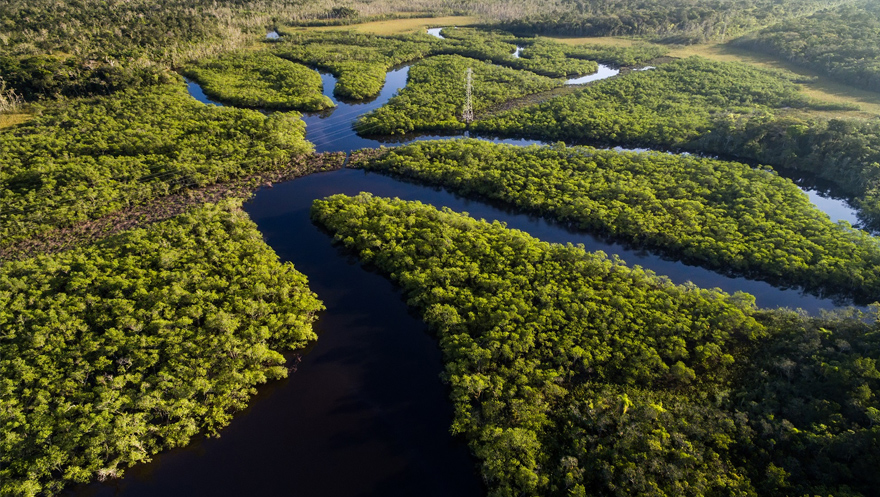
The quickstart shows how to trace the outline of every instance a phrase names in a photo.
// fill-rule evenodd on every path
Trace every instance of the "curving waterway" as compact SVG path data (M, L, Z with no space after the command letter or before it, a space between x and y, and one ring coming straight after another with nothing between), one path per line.
M244 207L281 259L294 262L327 307L314 327L321 338L298 360L290 354L290 362L298 368L289 378L263 386L246 410L238 414L219 438L198 438L191 445L155 456L153 462L128 469L123 479L81 486L67 493L86 496L231 496L250 495L273 496L476 496L486 493L465 444L449 435L452 414L445 387L438 378L443 365L437 343L420 320L409 311L398 290L384 276L363 269L355 258L332 244L332 239L309 221L309 210L313 200L339 193L353 195L363 191L442 206L489 220L499 220L549 242L583 243L587 250L600 250L669 277L675 283L691 281L700 286L752 293L762 307L800 307L812 313L834 307L836 302L742 278L733 278L605 241L581 232L573 232L551 222L463 198L440 189L403 182L378 174L345 169L313 175L263 189ZM305 116L308 137L319 151L347 151L390 143L356 136L350 125L360 115L382 105L406 83L407 67L391 71L380 96L369 103L344 103L333 98L334 77L324 74L324 91L338 106L328 113ZM854 214L846 204L812 194L818 207L843 219ZM188 83L193 96L209 104L197 84ZM537 142L526 140L492 140L523 145ZM398 143L437 137L403 137Z

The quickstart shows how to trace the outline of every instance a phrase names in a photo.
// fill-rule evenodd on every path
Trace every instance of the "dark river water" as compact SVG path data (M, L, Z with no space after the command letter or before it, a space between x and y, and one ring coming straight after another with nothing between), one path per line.
M243 496L477 496L485 492L465 444L449 435L452 413L445 386L439 380L442 364L438 346L420 319L411 314L390 280L362 268L355 258L334 246L330 237L309 222L311 201L338 193L353 195L363 191L443 206L489 220L500 220L546 241L581 243L589 250L601 250L669 277L675 283L691 281L702 287L718 287L728 292L745 291L755 295L760 306L802 308L812 313L835 307L835 302L761 282L725 276L567 230L535 217L513 213L483 203L467 200L442 190L398 181L382 175L347 169L312 175L262 190L244 207L282 260L292 261L327 307L315 326L320 339L304 353L295 373L287 379L262 386L249 407L215 438L199 438L185 448L169 451L127 471L123 479L77 487L68 493L92 496ZM350 128L356 116L378 107L406 83L407 68L391 71L381 95L371 103L340 103L331 114L305 116L308 137L319 151L351 150L391 143L358 137ZM818 207L843 219L853 212L844 203L814 195ZM332 96L334 78L324 74L325 94ZM206 101L198 86L190 82L192 96ZM536 143L528 140L492 140L518 144ZM431 137L406 137L406 141Z

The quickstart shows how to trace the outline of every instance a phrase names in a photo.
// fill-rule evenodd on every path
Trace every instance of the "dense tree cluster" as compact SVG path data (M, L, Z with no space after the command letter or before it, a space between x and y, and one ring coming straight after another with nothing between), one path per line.
M468 69L473 69L473 106L476 111L517 97L549 90L562 85L562 80L548 78L528 72L511 69L456 55L441 55L426 59L415 64L410 68L407 85L384 106L361 117L354 125L359 134L402 134L413 131L444 130L461 130L467 126L461 119L465 101L465 76Z
M813 176L832 183L840 194L854 198L863 224L875 231L880 231L880 122L838 119L827 120L764 114L758 116L722 115L713 120L713 130L686 147L696 150L737 156L783 167L807 177Z
M594 61L568 57L571 47L546 39L518 39L506 32L481 30L470 28L446 28L441 33L446 37L443 47L437 51L493 62L499 65L533 72L547 77L559 77L578 76L596 72L598 66ZM519 57L514 57L513 54L520 45L524 47Z
M444 187L463 195L490 199L569 224L714 269L810 288L823 293L839 293L871 302L880 298L880 242L869 234L828 220L791 181L780 177L773 172L738 163L663 153L624 153L581 147L517 147L473 140L420 142L387 151L383 156L354 166Z
M276 113L266 116L256 111L204 105L188 96L182 83L150 89L124 91L110 97L60 101L48 104L28 123L0 131L0 234L3 243L10 243L37 231L97 217L145 200L177 191L288 164L293 156L311 151L312 146L304 140L304 125L297 113Z
M590 86L581 92L534 105L500 113L475 123L472 128L478 131L570 142L594 142L682 149L736 157L814 174L837 185L843 193L856 198L866 225L877 228L880 221L880 124L868 121L792 117L788 108L832 109L836 106L812 101L800 94L794 80L784 73L771 73L740 64L713 62L700 58L690 58L663 65L652 71L634 72Z
M530 38L517 38L508 33L467 28L446 28L443 32L447 39L441 40L422 33L407 35L383 36L352 32L329 31L325 32L304 31L299 29L281 29L285 37L273 47L279 56L328 71L338 78L334 94L341 98L358 100L376 96L383 86L386 72L393 67L435 55L458 55L550 77L560 77L593 73L597 70L596 60L619 65L639 64L663 54L663 49L653 45L637 45L629 47L570 46L546 39ZM518 45L524 47L520 58L512 57Z
M810 107L816 105L801 94L797 85L784 73L772 73L741 64L716 62L696 57L666 63L652 71L638 71L593 85L576 94L551 100L539 105L506 112L475 124L475 129L568 141L593 140L635 144L681 146L700 136L712 127L712 116L721 113L749 114L759 110L787 107Z
M268 52L238 51L200 60L186 67L183 74L197 81L206 94L221 101L240 107L308 111L318 111L334 107L333 102L323 94L322 81L317 72L302 65L278 57Z
M565 45L561 47L568 57L592 60L620 67L641 65L663 56L668 52L664 46L646 43L636 43L629 46L616 46L589 44ZM532 47L539 47L545 43L543 39L539 39Z
M243 409L259 384L288 373L283 351L301 347L316 337L310 326L322 305L308 288L306 278L289 263L281 263L234 200L218 205L207 205L166 222L114 236L89 247L0 265L0 432L0 494L28 496L53 494L66 484L120 476L125 468L165 449L182 446L201 431L212 435L228 423L234 411Z
M45 98L70 97L78 97L92 95L104 95L135 87L144 87L172 83L176 80L176 76L164 67L149 64L143 65L88 61L50 55L30 55L19 57L11 57L0 55L0 74L6 83L26 100L31 101Z
M337 77L337 84L333 94L344 99L359 100L377 96L385 82L385 73L394 66L423 58L431 53L433 49L442 40L426 35L403 35L390 37L351 32L307 32L292 30L281 30L284 35L283 41L276 44L276 52L279 56L325 70Z
M168 69L200 55L214 53L251 42L275 16L302 9L301 2L286 0L268 2L263 0L166 0L159 5L149 0L7 0L0 4L0 73L18 92L30 99L45 97L105 94L122 89L154 84L168 77Z
M519 34L548 34L578 36L639 36L670 43L698 43L713 40L723 40L784 20L809 14L817 10L844 1L814 0L793 0L782 3L771 0L570 0L542 1L534 13L528 16L517 15L500 23L501 27Z
M880 92L880 6L875 2L860 2L856 5L846 5L833 9L821 11L811 16L794 19L771 26L755 34L738 39L735 44L779 56L796 63L825 73L845 83Z
M727 349L763 331L750 315L751 298L674 285L641 270L576 247L544 244L523 233L414 202L388 201L363 194L356 197L334 196L313 205L313 218L366 261L379 267L402 286L409 304L418 309L438 335L447 363L445 378L451 384L455 413L452 432L465 434L481 463L481 472L490 486L490 495L563 494L566 488L584 494L583 453L558 443L554 416L565 411L572 392L592 384L617 384L676 391L688 389L692 382L725 382L734 362ZM627 409L623 395L614 401L615 410ZM696 439L697 450L715 452ZM712 469L723 473L723 459ZM709 469L693 467L696 476ZM686 482L694 473L680 476Z
M356 197L335 196L313 204L312 217L339 241L401 285L408 303L420 312L439 337L455 410L452 430L467 437L492 496L539 495L609 496L871 494L875 481L858 475L880 462L876 448L878 437L880 324L858 314L827 319L807 318L788 311L756 311L751 296L674 285L652 274L576 247L546 244L497 223L490 224L414 202L378 199L364 193Z

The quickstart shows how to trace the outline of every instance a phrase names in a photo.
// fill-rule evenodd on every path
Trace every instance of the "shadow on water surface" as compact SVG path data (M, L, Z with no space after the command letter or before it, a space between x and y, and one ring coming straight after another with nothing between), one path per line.
M271 384L271 395L261 395L223 431L221 438L197 439L191 446L156 456L155 462L134 467L119 481L80 488L78 495L231 495L373 496L448 495L476 496L484 493L465 444L449 435L452 413L445 387L438 378L442 368L439 348L421 321L411 314L394 285L379 274L363 270L356 261L309 221L310 201L336 191L336 176L319 174L325 183L305 189L308 193L284 191L298 182L278 186L283 203L247 203L247 209L281 259L296 261L296 268L308 275L310 287L321 297L327 308L315 325L320 338L289 379Z
M389 280L374 271L365 271L355 258L332 243L332 238L311 223L308 213L313 200L337 193L356 194L366 190L376 195L414 200L469 213L474 217L502 221L545 241L583 243L586 249L616 254L630 265L640 265L679 283L691 281L702 287L753 293L761 307L800 307L813 313L835 307L835 302L753 280L730 277L604 241L585 233L573 232L539 218L468 200L439 189L398 181L382 175L345 169L312 175L260 191L245 208L281 259L294 262L327 307L314 327L321 338L308 349L290 378L264 385L248 407L216 438L197 437L191 445L155 456L152 463L134 466L121 480L80 486L66 493L87 496L293 495L306 496L476 496L485 493L465 444L449 435L452 412L445 387L438 378L442 364L437 342L401 298L400 292ZM319 151L352 150L386 143L357 136L351 128L353 119L384 104L406 81L408 67L390 70L384 89L374 101L355 104L340 102L332 96L335 78L324 74L324 91L339 106L330 113L306 116L308 138ZM509 140L519 144L537 143L533 140ZM203 101L190 83L192 95Z

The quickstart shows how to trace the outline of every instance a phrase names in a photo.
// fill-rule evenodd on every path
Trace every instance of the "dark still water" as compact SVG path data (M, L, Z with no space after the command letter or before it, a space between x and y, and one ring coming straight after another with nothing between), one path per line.
M485 493L466 445L449 434L452 413L445 386L439 380L442 364L438 345L419 318L410 314L398 290L382 275L364 270L354 257L341 251L308 218L313 200L341 192L352 196L365 190L379 196L416 200L469 213L475 217L503 221L544 241L582 243L587 250L599 250L667 276L676 283L691 281L702 287L752 293L760 306L802 308L812 313L836 307L833 301L740 278L732 278L603 241L584 233L574 233L535 217L511 213L486 204L463 199L445 191L397 181L385 176L346 169L309 176L262 190L245 207L271 247L304 274L327 308L315 326L320 338L302 358L291 378L264 385L247 410L237 414L220 438L198 439L188 446L155 456L153 462L128 469L124 479L78 487L70 493L86 496L329 496L476 496ZM406 82L407 68L391 71L382 94L375 101L355 104L340 102L332 112L305 117L309 139L319 151L348 151L384 143L356 136L350 125L356 117L383 104ZM325 74L325 94L331 95L335 79ZM503 140L524 145L530 141Z
M601 250L670 277L676 284L691 280L701 287L719 287L729 292L741 290L754 294L762 307L800 307L814 313L823 308L833 308L835 303L791 290L781 290L762 282L734 278L609 244L583 233L575 233L535 217L511 213L440 190L402 182L374 173L348 169L305 177L261 191L244 207L281 259L294 262L327 307L316 325L320 338L289 379L266 386L256 400L224 430L220 439L202 439L185 448L157 456L154 463L134 467L122 481L92 485L81 495L213 495L390 496L419 495L454 496L480 495L483 491L465 444L450 437L451 409L445 388L437 378L443 367L438 346L419 319L409 313L401 295L384 276L364 270L355 259L332 245L331 238L311 223L308 213L313 200L339 193L354 195L365 190L379 196L416 200L491 220L500 220L546 241L583 243L588 250Z
M246 411L240 413L219 438L197 440L189 446L154 457L154 462L128 469L124 479L85 487L77 495L176 496L416 496L476 496L485 493L466 445L448 434L453 414L445 386L438 380L442 367L439 347L420 319L410 314L399 293L385 277L363 270L355 260L332 245L331 238L311 224L308 210L313 199L341 191L357 193L362 172L344 171L337 173L316 175L266 190L246 208L281 259L295 261L296 268L308 276L310 286L328 307L315 325L320 338L288 379L264 386Z

